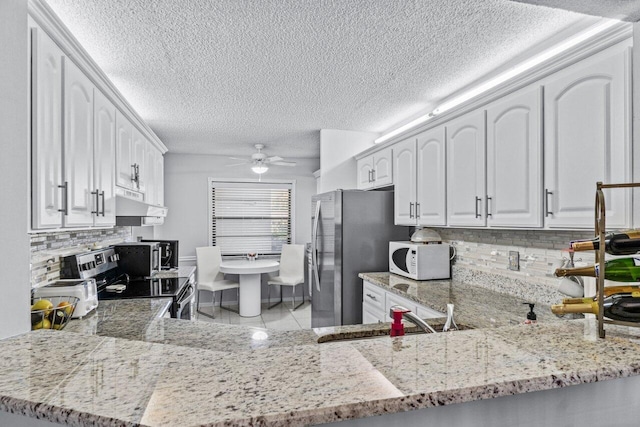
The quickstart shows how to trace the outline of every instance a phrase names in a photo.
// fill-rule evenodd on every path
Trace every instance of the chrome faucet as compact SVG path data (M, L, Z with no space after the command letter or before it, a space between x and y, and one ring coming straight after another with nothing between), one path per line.
M394 312L401 312L403 318L413 323L420 328L426 333L436 333L436 331L422 319L413 313L408 309L399 305L395 305L390 308L390 317L393 318L394 316Z

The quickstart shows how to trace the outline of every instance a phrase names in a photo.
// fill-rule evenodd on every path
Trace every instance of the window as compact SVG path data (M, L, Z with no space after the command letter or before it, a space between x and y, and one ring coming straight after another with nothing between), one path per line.
M218 181L210 179L209 184L211 201L210 210L210 241L212 245L219 246L223 255L243 255L249 252L255 252L261 255L279 255L283 244L292 242L292 193L295 185L290 182L240 182Z

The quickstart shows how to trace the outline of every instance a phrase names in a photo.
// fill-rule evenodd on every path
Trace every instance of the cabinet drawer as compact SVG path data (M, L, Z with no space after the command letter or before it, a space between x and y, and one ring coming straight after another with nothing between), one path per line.
M385 312L385 292L380 288L368 282L363 281L363 305L367 305L373 308Z
M416 313L421 319L425 319L440 318L446 317L446 314L425 306L418 305L417 308L417 313Z
M363 306L363 311L362 324L368 324L385 323L385 315L384 310L381 310L374 308L370 305L365 303Z
M395 294L387 292L386 295L385 318L390 319L387 321L391 321L391 317L389 316L389 312L390 308L394 305L399 305L404 307L408 309L414 313L416 313L417 305L416 303Z

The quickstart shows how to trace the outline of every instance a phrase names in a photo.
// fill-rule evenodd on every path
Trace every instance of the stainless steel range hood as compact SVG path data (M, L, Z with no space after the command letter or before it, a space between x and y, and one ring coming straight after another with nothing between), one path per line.
M122 195L122 190L116 196L116 225L125 226L135 226L158 225L163 224L168 211L166 207L151 205L141 200L137 200L137 198L142 199L142 194L128 191L126 195Z

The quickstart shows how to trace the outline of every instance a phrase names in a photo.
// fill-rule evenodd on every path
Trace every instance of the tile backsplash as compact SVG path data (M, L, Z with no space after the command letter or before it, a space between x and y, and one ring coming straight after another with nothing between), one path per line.
M569 247L569 241L593 238L593 232L588 230L582 231L513 230L435 228L443 240L455 247L457 253L453 269L454 278L479 286L548 304L558 303L565 295L558 293L557 288L560 280L553 275L553 271L557 268L564 258L568 258L568 253L561 250ZM518 251L520 259L520 271L508 270L509 251ZM594 263L593 252L575 253L574 262Z
M107 229L65 231L38 233L31 234L31 287L37 287L60 278L60 257L84 251L93 245L106 246L126 241L131 240L131 227L115 227Z

